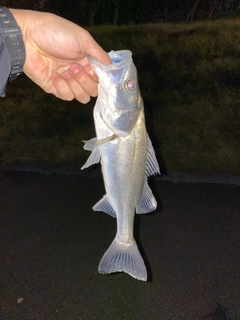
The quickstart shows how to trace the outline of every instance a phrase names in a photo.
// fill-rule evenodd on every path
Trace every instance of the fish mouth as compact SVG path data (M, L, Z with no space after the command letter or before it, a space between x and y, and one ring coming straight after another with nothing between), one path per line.
M132 62L132 52L129 50L122 50L118 51L110 51L108 54L112 62L112 64L108 65L109 66L104 65L97 60L92 57L93 56L88 55L87 57L90 63L93 67L95 70L95 67L100 68L101 68L101 70L107 73L110 73L115 71L119 71L122 69L124 69L130 66Z

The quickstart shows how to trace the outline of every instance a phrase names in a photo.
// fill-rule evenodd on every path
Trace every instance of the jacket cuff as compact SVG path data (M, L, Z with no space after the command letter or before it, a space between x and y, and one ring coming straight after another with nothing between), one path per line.
M25 60L25 48L21 31L17 24L15 19L12 14L6 7L0 6L0 75L0 96L4 96L5 89L7 81L11 81L18 77L22 73Z

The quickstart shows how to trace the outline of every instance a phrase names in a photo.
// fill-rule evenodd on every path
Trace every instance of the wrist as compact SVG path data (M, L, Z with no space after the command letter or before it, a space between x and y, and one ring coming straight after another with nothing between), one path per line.
M15 20L21 31L23 39L24 44L25 43L26 29L26 20L27 22L26 12L27 10L20 9L16 9L8 8L8 9L13 16Z

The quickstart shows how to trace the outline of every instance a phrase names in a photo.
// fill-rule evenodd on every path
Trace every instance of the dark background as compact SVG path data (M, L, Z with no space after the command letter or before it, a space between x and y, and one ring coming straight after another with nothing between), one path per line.
M2 0L1 4L9 7L39 10L44 11L50 11L77 23L83 25L115 24L144 23L167 22L175 22L184 21L214 19L226 17L227 18L237 17L239 13L240 0L180 0L151 0L147 1L143 0L84 0L56 0Z

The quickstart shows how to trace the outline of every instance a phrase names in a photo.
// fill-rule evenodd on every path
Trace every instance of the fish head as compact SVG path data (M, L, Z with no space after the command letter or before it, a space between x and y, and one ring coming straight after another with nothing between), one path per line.
M130 134L136 123L143 106L138 83L137 71L132 59L132 53L128 50L123 50L121 51L111 51L109 54L112 64L106 66L93 59L92 57L88 57L91 64L99 79L99 85L98 100L100 108L101 116L106 125L118 136L124 137Z

